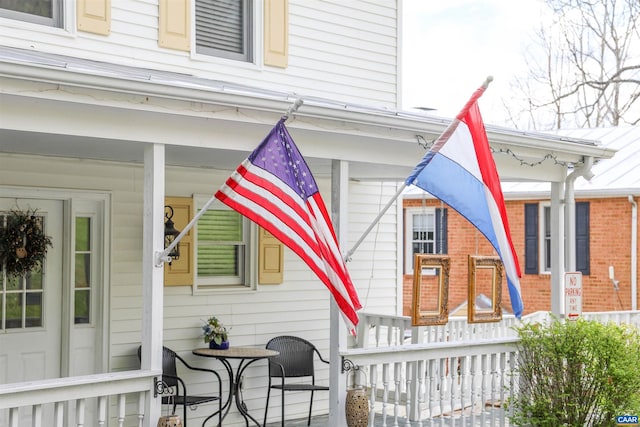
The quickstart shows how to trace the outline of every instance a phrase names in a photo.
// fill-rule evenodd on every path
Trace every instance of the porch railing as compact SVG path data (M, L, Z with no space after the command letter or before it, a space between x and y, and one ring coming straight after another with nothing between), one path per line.
M361 330L352 346L340 352L349 368L360 367L367 374L365 383L370 405L370 425L398 426L469 425L496 426L508 425L508 415L503 404L517 389L517 378L513 375L517 359L516 346L518 339L512 328L518 321L508 316L498 323L468 324L465 318L451 318L448 324L443 326L413 328L408 317L361 314ZM0 385L0 425L9 427L42 426L58 427L67 426L143 426L144 412L146 396L154 391L154 380L160 372L129 371ZM640 311L621 312L583 313L584 318L605 322L626 323L640 327ZM542 321L548 318L547 313L537 313L523 318L525 322Z
M504 405L517 389L517 377L515 373L517 357L516 345L519 340L513 328L518 322L533 322L549 320L549 314L544 311L526 316L520 321L511 316L505 316L501 322L472 324L467 323L466 318L450 318L446 326L412 327L410 317L361 313L358 337L351 347L341 352L345 369L360 369L367 374L366 388L370 407L369 426L396 426L401 425L422 426L467 425L498 426L508 425L508 414ZM604 322L625 323L640 327L640 311L584 313L582 318Z
M28 426L43 426L52 427L75 426L143 426L146 394L154 391L154 378L159 376L159 372L145 371L125 371L121 372L44 380L0 385L0 425L9 427Z

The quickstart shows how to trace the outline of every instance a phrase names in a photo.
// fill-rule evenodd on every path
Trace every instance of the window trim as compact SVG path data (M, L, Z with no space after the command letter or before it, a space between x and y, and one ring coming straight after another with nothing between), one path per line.
M233 276L228 276L213 278L203 278L198 276L198 224L193 225L194 235L193 241L194 247L194 276L193 293L196 294L205 292L225 290L255 290L257 281L257 226L247 218L242 215L245 247L243 263L243 277ZM198 213L206 203L210 200L210 196L200 195L194 195L195 212ZM217 200L215 200L207 209L219 209L232 210L228 206Z
M405 225L404 229L405 251L405 274L413 274L413 243L413 216L419 214L432 214L434 217L434 249L435 247L435 236L436 232L435 227L435 207L409 207L405 209Z

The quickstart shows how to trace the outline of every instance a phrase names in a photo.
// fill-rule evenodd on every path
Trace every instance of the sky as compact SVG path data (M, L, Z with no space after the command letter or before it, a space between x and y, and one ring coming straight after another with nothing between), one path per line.
M438 109L433 114L449 117L455 116L474 91L483 83L487 76L495 78L478 103L485 123L502 125L506 123L503 100L509 97L509 87L514 75L527 75L523 53L531 39L533 32L540 21L541 0L403 0L403 17L402 108L426 107Z

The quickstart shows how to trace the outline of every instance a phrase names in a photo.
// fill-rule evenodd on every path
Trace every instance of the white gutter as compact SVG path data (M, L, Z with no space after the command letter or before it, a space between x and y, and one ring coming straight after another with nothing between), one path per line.
M594 175L591 169L593 165L594 161L593 157L585 157L583 165L573 170L567 177L565 181L565 234L566 238L565 243L565 267L567 272L574 272L576 269L576 259L575 240L576 236L575 227L575 193L574 184L576 179L581 176L588 180L592 179Z
M135 77L113 71L95 70L81 64L65 63L65 66L1 59L0 77L89 89L159 97L168 99L207 103L281 114L286 111L294 100L300 98L304 99L304 107L294 114L299 117L364 125L379 128L406 131L423 135L439 135L451 122L450 118L423 115L417 113L345 103L327 99L284 92L264 90L230 83L194 78L188 81L180 81L178 76L174 79L161 75L153 75L151 70L142 70L149 74ZM591 156L597 158L611 158L615 151L596 144L592 141L536 132L525 132L497 126L485 125L491 144L504 144L537 150L550 151L560 156ZM558 160L572 161L559 156ZM64 59L73 60L62 56L60 62Z
M629 195L628 199L632 206L632 213L631 218L632 222L631 227L631 310L637 310L637 261L637 224L638 220L637 213L637 204L634 199L633 195Z

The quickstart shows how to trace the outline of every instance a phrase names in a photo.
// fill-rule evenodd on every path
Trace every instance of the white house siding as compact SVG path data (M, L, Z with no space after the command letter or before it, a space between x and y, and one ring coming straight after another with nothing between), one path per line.
M395 315L402 306L402 289L398 287L401 283L398 260L402 259L398 252L403 237L399 233L399 220L396 200L354 252L348 265L352 279L358 290L364 311ZM351 182L349 194L349 246L345 251L351 249L384 208L395 196L400 184L395 182Z
M200 77L280 91L285 93L326 98L381 107L396 107L398 45L396 25L396 1L388 0L354 1L289 0L289 66L285 69L263 66L261 52L257 52L254 63L246 63L157 47L158 3L154 0L112 0L111 32L107 37L75 30L72 10L64 30L0 18L0 35L4 45L124 65L189 74ZM258 13L257 50L262 49L262 3L258 0Z
M141 340L142 304L142 272L141 267L142 239L143 165L37 156L3 155L0 159L0 183L4 185L46 188L106 191L111 194L112 205L111 266L108 370L114 371L138 368L136 350ZM222 366L217 362L194 357L190 350L205 344L201 341L200 328L203 320L214 314L231 326L231 345L264 346L271 337L283 334L299 335L313 341L325 356L329 355L329 330L330 296L325 287L296 255L286 248L284 283L277 285L258 285L257 290L224 290L194 295L190 286L164 287L164 343L196 365L217 367L222 373ZM397 225L395 210L391 208L356 252L348 266L364 306L378 312L395 313L394 301L397 296L397 282L394 278L396 245L394 234ZM352 183L350 184L349 233L350 246L356 241L396 191L396 183ZM168 167L166 175L166 195L171 196L211 195L231 172ZM244 397L250 410L260 418L263 414L266 389L265 362L258 362L245 376ZM308 396L292 394L287 400L287 414L303 417L308 409ZM330 209L330 181L324 178L317 180ZM319 393L314 408L320 411L328 409L328 394ZM195 384L194 392L206 392L208 385L194 376L189 382ZM318 380L328 384L328 368L319 365ZM224 425L235 426L235 411L231 412ZM278 413L276 398L270 413L275 417ZM198 413L208 410L205 404Z

